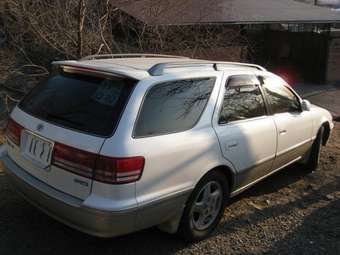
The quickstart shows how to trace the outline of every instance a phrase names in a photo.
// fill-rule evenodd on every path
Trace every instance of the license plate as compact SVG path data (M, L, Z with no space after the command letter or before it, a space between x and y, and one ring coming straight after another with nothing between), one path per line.
M23 131L21 138L21 151L24 157L32 161L42 168L46 168L50 165L51 161L53 145L53 142L27 131Z

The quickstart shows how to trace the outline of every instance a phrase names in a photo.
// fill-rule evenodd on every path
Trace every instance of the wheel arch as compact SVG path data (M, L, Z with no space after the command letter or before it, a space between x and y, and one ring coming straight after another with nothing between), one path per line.
M221 173L226 178L229 188L228 192L229 196L234 188L235 182L235 178L236 174L231 167L230 167L226 165L217 165L217 166L210 168L210 170L205 172L198 180L195 185L195 188L203 178L207 175L214 171L217 171ZM176 216L165 222L157 226L162 231L173 234L177 232L180 224L181 218L182 220L183 211L191 195L187 198L187 200L183 206L181 213L177 214Z
M331 130L330 125L328 121L326 121L322 123L321 127L324 127L324 131L322 139L322 145L324 145L324 147L327 143L329 139Z
M226 179L228 184L229 188L228 192L229 194L234 190L236 181L236 174L229 166L225 165L219 165L212 168L208 171L202 176L201 177L197 183L207 175L214 171L220 172Z

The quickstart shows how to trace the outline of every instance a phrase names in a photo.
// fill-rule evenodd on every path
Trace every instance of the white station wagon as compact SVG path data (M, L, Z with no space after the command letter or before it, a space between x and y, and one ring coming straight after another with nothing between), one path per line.
M199 60L173 56L138 54L90 56L77 61L62 61L53 63L53 72L48 79L35 87L12 111L6 133L6 142L1 148L1 157L5 170L16 189L30 202L54 218L78 230L100 237L110 237L122 235L157 225L163 231L179 234L187 240L196 241L207 237L217 225L222 217L227 200L245 190L264 178L299 160L311 171L317 168L321 146L326 144L333 127L332 117L329 112L300 98L284 80L257 65Z

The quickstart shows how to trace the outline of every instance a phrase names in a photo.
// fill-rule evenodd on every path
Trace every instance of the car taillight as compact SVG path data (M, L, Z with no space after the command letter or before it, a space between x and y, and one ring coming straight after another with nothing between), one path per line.
M99 156L98 160L97 160L93 178L98 181L115 184L124 183L134 182L140 179L143 171L144 165L144 157L117 158L106 157L104 156Z
M19 146L20 144L21 132L23 129L23 127L21 126L12 119L9 119L6 130L6 133L7 137L17 145Z
M59 143L55 143L53 153L52 164L63 169L88 178L101 182L113 184L118 184L134 182L140 179L144 166L144 157L116 158L99 155L81 150L65 145Z
M92 153L84 151L59 143L55 143L53 151L52 164L63 169L74 173L88 178L92 178L93 168L94 170L95 163L97 156L97 154Z

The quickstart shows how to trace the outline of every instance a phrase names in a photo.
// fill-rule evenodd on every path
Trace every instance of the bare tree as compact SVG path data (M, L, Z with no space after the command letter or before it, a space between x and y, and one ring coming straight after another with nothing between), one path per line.
M83 34L84 24L86 12L86 4L85 0L79 0L79 7L78 26L78 56L79 58L83 56L83 39L84 41Z
M47 64L53 58L78 58L84 55L90 54L131 52L180 53L193 57L198 56L205 56L208 51L220 47L232 47L242 45L246 47L248 43L237 27L207 25L167 26L152 26L142 23L123 12L117 7L123 4L134 4L138 2L129 0L107 0L103 1L87 0L56 0L52 1L46 0L5 0L6 4L2 11L6 29L13 46L23 53L28 60L34 58L31 62ZM176 1L162 0L162 4L146 6L140 11L156 19L174 13L178 10L186 10L187 6L193 0L180 0ZM200 19L205 19L203 11ZM232 55L230 60L235 60ZM208 5L201 8L208 8ZM155 3L160 0L154 0Z
M120 47L113 39L112 28L112 23L115 19L115 13L118 10L112 5L112 1L78 0L57 0L53 1L43 0L6 0L5 7L0 12L4 19L5 27L13 46L26 53L27 57L40 56L48 61L52 60L47 55L59 56L61 58L76 58L88 54L103 52L110 53L112 48L116 49Z

